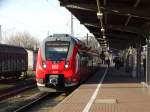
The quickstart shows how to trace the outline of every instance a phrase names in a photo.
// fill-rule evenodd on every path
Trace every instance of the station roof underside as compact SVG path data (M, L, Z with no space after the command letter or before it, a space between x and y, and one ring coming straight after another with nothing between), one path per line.
M148 33L148 29L150 26L150 0L58 0L60 1L60 5L66 7L80 22L82 24L93 34L100 43L102 47L106 47L106 44L113 48L122 50L130 46L135 46L137 42L141 42L144 46Z

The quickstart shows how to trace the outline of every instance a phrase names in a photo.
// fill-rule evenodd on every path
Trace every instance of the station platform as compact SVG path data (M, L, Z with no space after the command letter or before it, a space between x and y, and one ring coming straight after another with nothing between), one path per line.
M72 93L60 103L50 111L53 112L150 112L150 93L149 89L145 87L142 83L138 82L136 78L134 78L129 74L125 72L122 71L124 70L117 70L113 67L109 68L103 67L98 70L94 76L90 77L88 81L83 84Z

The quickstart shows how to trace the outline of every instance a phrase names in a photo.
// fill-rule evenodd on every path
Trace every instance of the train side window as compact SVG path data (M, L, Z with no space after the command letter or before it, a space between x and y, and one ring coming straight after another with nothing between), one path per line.
M81 66L85 66L83 67L88 66L88 54L85 52L80 52L79 56L80 54L81 63L80 61L81 65Z

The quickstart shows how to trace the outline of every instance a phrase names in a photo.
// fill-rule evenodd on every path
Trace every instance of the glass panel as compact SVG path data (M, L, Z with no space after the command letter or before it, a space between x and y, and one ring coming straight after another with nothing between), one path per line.
M69 42L52 42L54 43L51 42L49 43L47 43L46 46L46 59L50 60L55 61L65 60L67 57L69 46Z

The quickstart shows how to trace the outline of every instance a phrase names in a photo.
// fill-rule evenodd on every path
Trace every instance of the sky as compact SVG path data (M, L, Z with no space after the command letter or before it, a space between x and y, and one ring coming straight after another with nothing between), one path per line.
M48 34L50 35L54 33L70 33L70 21L71 15L69 11L63 7L60 7L59 2L58 0L0 0L0 24L2 27L2 35L3 37L8 36L15 32L27 32L31 34L33 36L40 40L45 38ZM81 37L86 36L87 33L89 33L87 29L82 25L81 25L79 21L75 18L74 21L74 32L75 36L77 36Z

